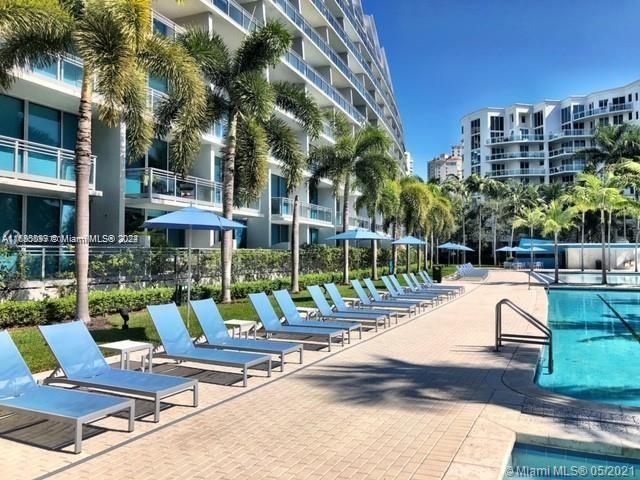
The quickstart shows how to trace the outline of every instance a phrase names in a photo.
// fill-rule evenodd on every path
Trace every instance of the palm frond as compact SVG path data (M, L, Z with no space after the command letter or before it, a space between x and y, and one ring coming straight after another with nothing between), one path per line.
M236 76L233 80L230 94L232 103L236 105L244 116L248 118L254 118L258 121L265 122L269 119L273 110L276 95L272 87L264 76L261 71L247 71Z
M383 130L376 126L368 125L356 133L354 140L354 156L359 157L363 156L370 152L383 152L388 150L390 144L390 140L387 134Z
M254 120L247 121L241 120L238 124L235 164L234 187L234 202L238 207L258 198L266 186L268 179L268 151L267 134L261 125Z
M281 56L290 48L292 41L292 36L282 23L275 21L267 21L264 25L258 28L244 39L237 52L235 57L233 70L238 74L249 72L261 71L270 66L275 66L279 61Z
M144 155L151 143L153 136L153 125L148 111L147 100L147 77L145 72L139 68L134 68L130 70L124 89L123 102L123 117L126 125L128 149L130 154L130 158L138 158Z
M188 29L186 32L178 36L178 40L195 60L205 77L218 88L227 88L231 69L231 59L229 51L226 45L220 36L215 33L210 33L202 29Z
M295 190L301 182L303 178L304 170L307 165L307 159L300 150L300 146L295 133L283 120L274 115L264 124L264 128L267 135L267 140L273 157L281 162L280 168L287 186L287 192L291 192Z
M271 84L275 92L275 102L277 106L289 112L298 120L302 123L305 130L312 139L317 138L322 127L321 112L313 98L306 92L304 86L285 82L275 82Z

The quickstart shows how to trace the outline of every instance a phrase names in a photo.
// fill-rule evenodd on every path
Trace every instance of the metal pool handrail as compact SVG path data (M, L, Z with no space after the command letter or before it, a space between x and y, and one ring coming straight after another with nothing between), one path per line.
M502 299L496 304L495 317L496 321L495 332L495 351L499 351L503 341L541 345L548 345L548 372L553 374L552 331L544 324L529 313L508 299ZM502 333L502 308L504 304L512 310L542 333L542 335L534 335Z

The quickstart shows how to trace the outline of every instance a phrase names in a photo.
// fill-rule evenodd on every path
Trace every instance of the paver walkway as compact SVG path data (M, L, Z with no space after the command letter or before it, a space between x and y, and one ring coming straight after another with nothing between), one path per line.
M540 419L522 414L523 398L501 382L506 367L531 375L531 364L513 365L513 346L498 354L493 352L495 303L506 296L540 318L546 318L546 295L542 288L527 289L526 275L518 272L494 272L484 284L467 284L467 295L376 336L368 334L365 339L331 355L324 352L309 352L305 362L308 366L247 391L221 386L202 388L202 406L195 410L169 408L159 426L153 425L135 437L112 431L85 442L87 453L80 457L33 448L0 439L2 478L26 477L56 470L56 478L104 478L333 479L467 479L498 478L514 440L514 423L540 425ZM506 328L517 329L514 316L505 316ZM558 422L549 421L550 429Z

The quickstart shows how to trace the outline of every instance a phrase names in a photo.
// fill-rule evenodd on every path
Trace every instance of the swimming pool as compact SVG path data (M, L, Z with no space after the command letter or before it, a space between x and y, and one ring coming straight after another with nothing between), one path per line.
M601 284L602 277L601 273L560 273L559 278L560 282L570 284ZM607 283L610 285L619 285L640 286L640 274L628 273L608 273L607 278Z
M562 449L542 447L518 443L514 447L503 480L516 479L547 480L565 478L596 479L640 479L640 464L638 460L579 452Z
M637 379L640 368L640 292L627 290L621 291L606 290L550 289L549 294L548 324L553 333L554 370L550 375L546 367L547 359L546 350L542 354L536 378L538 385L563 395L600 402L640 407L640 384Z

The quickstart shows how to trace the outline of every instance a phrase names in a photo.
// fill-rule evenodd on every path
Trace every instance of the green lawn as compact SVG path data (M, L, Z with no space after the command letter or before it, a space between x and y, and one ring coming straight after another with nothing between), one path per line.
M92 330L92 335L97 343L103 343L126 339L137 340L148 340L155 343L159 343L159 339L151 320L146 310L131 313L128 330L121 330L122 321L119 315L112 315L108 317L108 323L115 328ZM36 327L16 328L10 331L11 335L33 373L53 369L56 365L55 361L43 338ZM218 304L221 315L226 319L240 319L257 320L257 316L248 299L243 299L230 304ZM314 306L312 299L306 291L293 295L297 305L302 306ZM193 337L198 336L202 333L198 323L194 318L192 313L190 325L190 332ZM344 297L356 297L354 290L349 286L339 286L341 293ZM455 267L445 267L443 274L448 275L455 271ZM186 320L186 307L182 305L180 309L183 316ZM383 289L382 281L376 284ZM275 300L271 298L272 304L276 305Z

